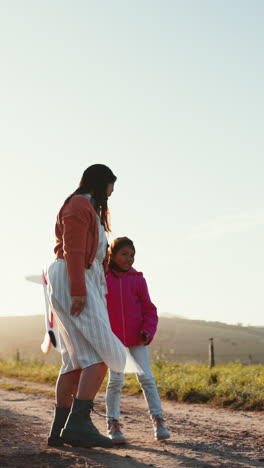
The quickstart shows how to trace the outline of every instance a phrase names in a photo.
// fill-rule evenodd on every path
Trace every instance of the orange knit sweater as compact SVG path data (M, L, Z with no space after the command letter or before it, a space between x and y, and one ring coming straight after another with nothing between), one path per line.
M63 205L58 214L55 227L56 241L56 245L54 249L57 258L64 259L66 263L68 272L71 296L86 296L85 275L85 269L89 269L95 257L98 245L98 234L97 216L94 208L90 201L82 195L74 195L67 204Z

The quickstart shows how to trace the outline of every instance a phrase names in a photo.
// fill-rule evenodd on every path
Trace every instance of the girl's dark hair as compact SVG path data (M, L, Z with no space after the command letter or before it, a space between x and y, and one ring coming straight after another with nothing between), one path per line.
M93 200L93 205L97 214L99 215L101 222L104 227L106 231L110 232L109 218L109 214L107 200L107 188L108 184L114 184L117 178L113 173L110 168L105 165L101 164L95 164L88 167L84 172L81 179L79 186L65 201L67 204L73 196L78 194L82 194L91 193Z
M109 258L109 265L108 265L110 270L112 271L117 268L116 267L115 263L112 261L111 256L111 255L115 255L121 248L125 247L129 247L133 249L134 251L134 253L136 253L134 245L132 240L127 237L118 237L112 242L108 250Z
M117 237L119 238L114 239L109 248L109 253L110 255L115 254L123 247L128 246L126 247L131 247L134 251L135 253L135 248L132 240L127 237Z

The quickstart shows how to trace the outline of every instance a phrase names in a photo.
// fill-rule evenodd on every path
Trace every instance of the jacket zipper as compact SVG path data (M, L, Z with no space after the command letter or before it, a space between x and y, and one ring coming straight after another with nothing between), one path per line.
M123 334L124 344L126 341L125 324L124 308L123 301L122 283L122 278L120 278L120 294L121 306L122 318L122 322Z

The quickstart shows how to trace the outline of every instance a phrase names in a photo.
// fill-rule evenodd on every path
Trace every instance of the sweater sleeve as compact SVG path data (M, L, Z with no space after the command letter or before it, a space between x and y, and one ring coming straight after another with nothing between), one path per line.
M156 331L158 322L158 318L156 306L152 303L150 298L146 281L144 277L141 277L140 282L140 299L142 306L143 320L142 331L147 332L150 337L152 341Z
M85 254L87 234L90 220L89 219L89 213L82 209L67 207L62 217L63 235L63 250L68 272L70 289L70 296L86 296L85 275Z

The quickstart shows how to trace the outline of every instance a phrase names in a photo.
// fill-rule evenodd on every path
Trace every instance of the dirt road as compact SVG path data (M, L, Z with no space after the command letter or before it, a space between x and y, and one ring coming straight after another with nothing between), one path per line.
M130 396L123 394L122 405L122 419L124 432L127 436L128 442L126 446L109 449L86 449L65 447L58 449L46 446L47 434L53 414L53 399L36 394L30 395L13 391L0 389L0 467L59 468L73 467L78 468L141 468L150 466L160 468L194 467L198 468L225 467L264 467L264 413L233 411L225 409L214 409L200 405L185 405L169 402L164 402L167 425L171 433L171 439L166 442L157 442L153 440L152 428L147 413L143 397ZM93 419L98 428L105 434L105 419L94 413ZM96 401L96 406L99 412L104 413L104 394L99 394ZM11 380L0 378L0 382ZM37 385L26 383L32 387Z

